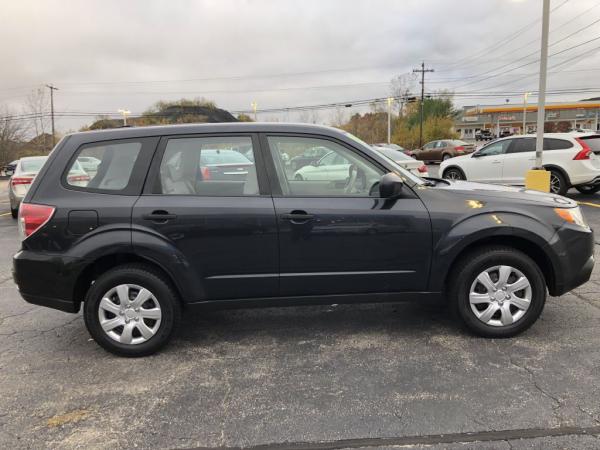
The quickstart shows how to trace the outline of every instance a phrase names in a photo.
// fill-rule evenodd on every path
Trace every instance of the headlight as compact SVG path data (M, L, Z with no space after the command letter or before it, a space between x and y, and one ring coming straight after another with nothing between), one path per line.
M588 228L588 226L579 207L575 207L573 208L555 208L554 210L557 215L567 222L586 228Z

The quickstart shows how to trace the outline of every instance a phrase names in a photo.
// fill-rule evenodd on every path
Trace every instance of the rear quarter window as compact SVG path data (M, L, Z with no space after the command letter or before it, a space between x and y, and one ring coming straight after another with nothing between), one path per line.
M574 146L572 142L564 139L552 138L544 138L544 150L559 150L572 148Z
M85 144L79 148L69 162L63 176L62 182L65 187L72 189L85 191L111 193L127 195L140 192L156 142L155 138L145 138L143 139L128 139Z

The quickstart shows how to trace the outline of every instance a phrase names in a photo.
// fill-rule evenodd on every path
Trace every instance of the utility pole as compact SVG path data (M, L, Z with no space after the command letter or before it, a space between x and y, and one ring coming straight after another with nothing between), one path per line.
M542 162L543 142L545 118L545 107L546 85L547 71L548 49L548 43L550 7L550 0L543 0L542 29L540 65L539 86L538 103L537 124L536 157L535 168L542 170Z
M253 101L251 104L252 109L253 109L254 119L255 123L257 120L257 106L258 106L256 101Z
M126 109L119 109L118 111L123 117L123 126L126 127L127 125L127 116L131 114L131 111L130 111Z
M388 96L387 101L388 110L387 113L388 117L387 130L387 143L390 144L391 142L391 111L393 98L389 97Z
M434 72L434 69L425 69L425 65L423 60L420 69L413 69L413 73L421 73L421 82L420 80L421 88L421 95L420 114L420 118L419 141L419 148L421 148L423 144L423 132L424 110L424 90L425 72Z
M50 94L51 112L51 119L52 141L52 147L54 147L56 143L55 140L55 128L54 111L53 92L59 89L50 84L49 86L47 83L46 88L47 86L50 90Z

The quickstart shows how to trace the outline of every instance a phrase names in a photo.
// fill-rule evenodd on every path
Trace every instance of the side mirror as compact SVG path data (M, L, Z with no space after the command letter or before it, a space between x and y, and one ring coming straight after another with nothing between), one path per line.
M404 182L399 176L393 173L389 173L382 176L379 182L379 193L381 198L393 198L397 197L401 194Z

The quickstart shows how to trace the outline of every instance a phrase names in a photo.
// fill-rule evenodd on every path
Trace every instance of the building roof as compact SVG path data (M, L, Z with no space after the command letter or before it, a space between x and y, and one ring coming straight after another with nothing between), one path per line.
M464 115L468 116L472 116L480 114L501 113L522 112L525 108L523 104L513 103L515 104L493 105L481 105L465 108ZM575 102L549 102L545 104L545 110L565 110L588 109L600 109L600 101L577 101ZM532 104L527 104L526 109L529 112L537 111L537 103L530 103Z

